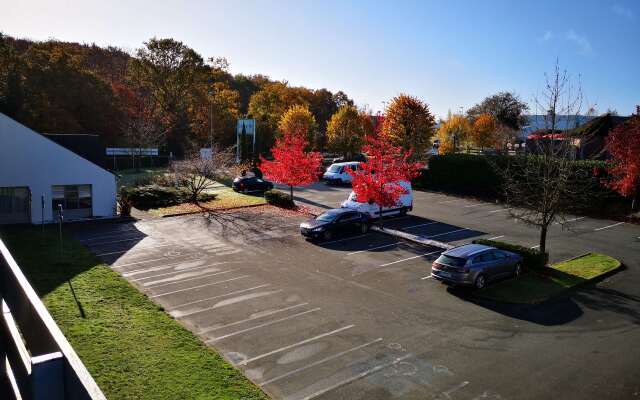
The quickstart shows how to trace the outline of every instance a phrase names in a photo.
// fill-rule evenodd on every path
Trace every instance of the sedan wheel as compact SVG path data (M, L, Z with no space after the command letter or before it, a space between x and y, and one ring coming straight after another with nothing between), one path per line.
M362 234L366 234L369 230L369 225L366 223L362 223L361 225L361 229L360 229Z
M328 230L323 233L323 239L326 241L328 241L332 239L332 235L333 236L331 231Z
M483 289L486 285L486 278L485 276L481 274L480 276L479 274L475 281L475 285L476 289Z

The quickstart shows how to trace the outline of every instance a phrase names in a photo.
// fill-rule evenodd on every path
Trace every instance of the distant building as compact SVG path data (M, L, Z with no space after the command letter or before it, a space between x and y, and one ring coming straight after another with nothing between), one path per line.
M57 220L60 206L63 210L65 220L95 217L110 217L116 213L116 180L113 174L81 156L10 118L0 113L0 224L13 223L29 223L52 222Z
M522 141L526 141L527 137L534 132L547 129L551 129L551 125L547 115L525 115L526 122L517 135L518 140ZM573 129L583 125L596 117L592 116L558 115L556 118L556 124L555 129L560 130L564 130Z

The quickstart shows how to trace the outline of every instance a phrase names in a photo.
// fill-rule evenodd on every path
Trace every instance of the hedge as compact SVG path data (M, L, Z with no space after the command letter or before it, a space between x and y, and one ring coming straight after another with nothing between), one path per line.
M284 208L294 208L294 203L288 194L278 190L269 190L264 193L265 199L267 203L276 206Z
M124 187L120 192L121 199L126 198L130 203L134 207L141 210L146 210L156 208L166 207L183 203L190 201L191 197L190 192L183 188L170 187L155 185L145 185L147 186L129 187ZM199 197L198 201L207 201L215 199L216 194L202 193Z
M529 248L522 246L504 242L485 239L476 239L472 243L485 245L508 251L521 255L523 258L522 266L526 269L540 269L545 267L548 260L548 253L543 254L538 250Z

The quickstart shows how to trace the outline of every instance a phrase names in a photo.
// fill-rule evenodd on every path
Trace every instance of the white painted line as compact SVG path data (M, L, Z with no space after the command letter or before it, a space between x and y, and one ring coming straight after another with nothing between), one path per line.
M95 236L91 237L86 237L83 239L79 239L80 242L86 242L99 239L104 239L102 238L117 236L126 235L128 234L123 232L133 231L137 231L137 233L143 234L145 232L138 231L136 230L138 229L130 229L132 230L128 230L121 232L108 234ZM147 237L147 235L139 235L142 237Z
M424 280L432 278L432 275L431 274L427 276L421 278L421 280Z
M575 218L563 221L558 221L554 223L556 224L564 224L580 220L584 219L586 217L579 217Z
M336 243L349 240L353 240L365 237L367 236L365 233L364 235L360 235L346 238L342 239L325 242L321 242L318 244L323 245L324 245Z
M593 229L596 231L604 230L605 229L610 228L624 224L624 222L621 222L614 224L599 228Z
M340 352L299 368L293 370L284 374L275 377L265 381L259 384L261 387L274 382L290 376L321 364L328 361L335 359L347 354L361 349L372 344L377 343L383 340L382 338L377 338L377 339L341 352Z
M494 213L506 211L513 209L511 208L502 208L504 209L492 210L494 211L489 211L489 213Z
M395 242L393 243L384 245L370 248L363 250L351 252L346 254L346 256L357 254L370 251L373 250L389 247L399 244L401 242Z
M462 201L465 199L454 199L456 200L451 200L439 202L436 204L445 204L458 201Z
M285 321L304 315L321 310L322 308L319 307L301 312L285 317L270 321L248 328L210 339L206 341L207 343L211 342L215 342L221 340L240 334L245 333L257 329L275 324L281 322Z
M213 266L224 264L233 263L237 263L230 261L225 261L213 263L206 265L202 264L206 261L202 258L195 258L162 265L154 267L142 268L129 271L121 274L122 276L127 277L151 272L155 272L169 269L173 269L176 271L189 270L193 268L200 267Z
M310 400L324 394L337 388L355 381L377 372L381 370L396 364L414 355L410 353L406 355L395 359L395 360L379 365L361 373L351 377L338 382L330 386L313 393L301 399L302 400Z
M224 300L218 302L213 306L200 309L194 309L183 311L171 311L170 314L176 318L179 318L213 310L222 307L239 303L245 301L280 293L284 290L279 289L278 290L270 291L257 292L239 296Z
M501 238L505 237L503 236L505 235L502 235L498 236L492 237L488 239L486 240L495 240Z
M243 279L249 277L249 275L244 275L242 276L233 278L226 280L200 285L194 287L177 290L165 293L149 296L149 298L155 298L164 296L177 293L188 291L200 288L205 287L211 286L236 280Z
M461 228L463 229L459 229L451 231L438 234L434 235L427 236L424 238L428 239L436 237L445 235L459 232L469 230L471 229L465 228Z
M157 240L148 236L141 236L136 238L128 239L123 239L110 241L93 243L89 243L86 245L91 246L99 246L109 244L124 242L134 241L139 239L143 240L148 238L150 239Z
M261 288L270 286L270 284L264 284L245 289L237 290L227 293L206 298L185 303L180 304L172 307L173 308L178 308L207 301L236 294L242 293Z
M235 270L229 270L225 271L222 271L209 274L202 275L191 277L187 279L177 280L179 281L169 282L155 285L153 284L159 281L155 281L143 283L143 286L155 289L155 288L162 287L175 284L178 284L190 281L204 278L228 273L235 272ZM162 279L160 282L165 282Z
M152 275L143 277L130 279L130 281L136 281L134 282L161 277L174 274L178 274L183 273L187 271L192 271L211 267L218 264L213 264L215 265L203 265L185 269L181 269L163 273L161 274ZM132 274L130 274L123 274L123 276L128 276Z
M247 359L236 365L246 365L250 363L258 360L290 349L301 345L309 343L314 341L346 330L356 326L353 324L344 326L335 330L321 334L305 340L286 346L282 347L260 355Z
M438 250L433 252L422 254L403 259L395 261L380 265L379 267L383 267L410 260L426 256L433 254L442 252L442 250Z
M169 258L177 258L183 256L183 254L172 257L165 257L154 259L135 262L129 263L124 264L112 265L113 268L121 268L127 266L135 265L140 264L157 261L161 261L166 259ZM191 261L195 259L192 257L193 258L188 258L182 261L183 262Z
M225 328L227 327L236 325L262 318L286 311L303 306L310 304L305 302L279 309L256 313L250 317L245 319L222 325L216 326L207 327L202 329L198 333L202 334Z
M530 249L535 249L540 247L539 243L538 245L532 246L531 245Z
M479 204L475 204L464 206L464 208L469 208L485 205L485 203L477 203Z
M440 223L441 222L431 222L427 223L424 223L407 227L399 228L402 229L411 229L419 227L427 226Z
M138 250L142 250L155 248L171 246L172 246L176 245L172 243L170 244L166 244L151 246L137 247L133 247L129 249L118 251L96 254L97 257L116 254L121 254L130 252L134 252Z
M451 397L450 395L454 392L466 386L471 382L468 381L464 381L459 384L453 387L446 391L442 392L442 393L446 398L450 399Z

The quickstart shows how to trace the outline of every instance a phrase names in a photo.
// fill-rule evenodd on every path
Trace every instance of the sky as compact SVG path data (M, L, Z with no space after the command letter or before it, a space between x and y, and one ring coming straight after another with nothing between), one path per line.
M531 113L536 112L531 98L543 89L545 72L551 72L556 61L575 78L580 77L586 102L602 113L612 108L622 115L630 114L640 102L640 1L570 0L403 1L308 0L252 1L193 1L101 0L66 1L4 0L11 3L0 15L0 32L14 36L39 40L54 39L114 46L133 52L151 37L171 37L191 47L204 57L227 57L232 73L261 74L296 85L344 91L360 105L377 112L395 95L406 93L422 99L438 117L446 116L447 111L466 110L487 96L503 90L512 91L531 104Z

